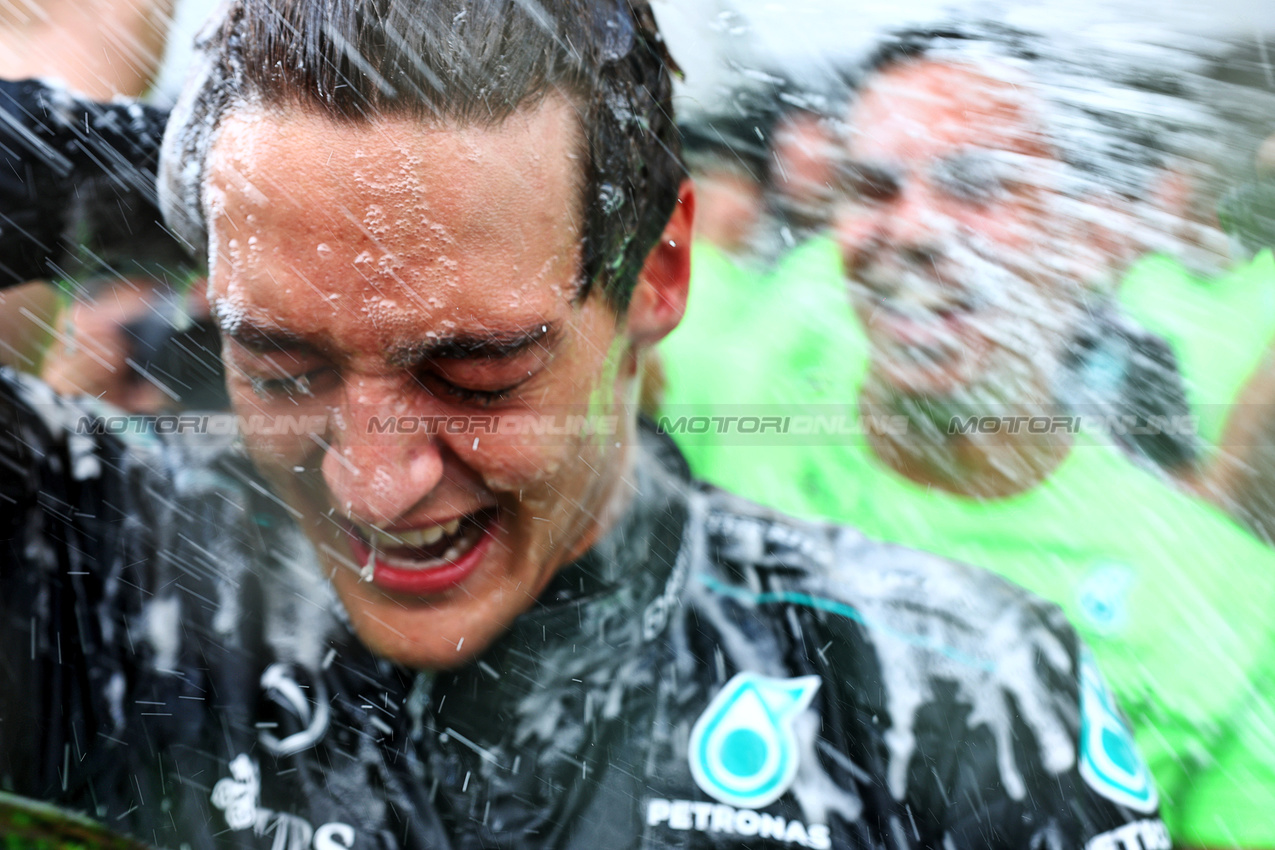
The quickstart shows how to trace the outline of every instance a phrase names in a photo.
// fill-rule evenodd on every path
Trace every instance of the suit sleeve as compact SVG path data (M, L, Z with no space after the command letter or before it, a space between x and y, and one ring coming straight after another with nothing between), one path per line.
M153 228L159 218L155 185L158 158L167 112L134 102L101 103L79 98L66 91L35 80L0 81L0 287L59 274L71 252L71 230L77 240L85 238L84 230L119 216L121 208L143 228Z
M136 587L120 580L135 552L145 545L146 532L130 509L130 498L122 468L123 449L111 436L94 436L79 424L94 421L36 380L0 370L0 536L0 788L28 796L56 800L68 786L68 773L91 765L90 748L117 725L117 718L108 717L109 694L122 693L128 678L108 648L119 642L137 608Z

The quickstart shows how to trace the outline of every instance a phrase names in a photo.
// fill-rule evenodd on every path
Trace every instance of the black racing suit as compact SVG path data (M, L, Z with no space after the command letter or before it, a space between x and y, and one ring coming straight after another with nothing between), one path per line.
M418 674L372 656L351 632L306 540L230 439L184 434L126 443L108 434L118 419L93 420L37 382L9 375L0 380L0 452L4 553L0 584L0 786L82 811L157 845L174 848L541 848L790 847L1079 848L1121 848L1168 847L1152 802L1143 813L1111 802L1080 775L1080 650L1059 612L990 574L866 539L850 528L792 521L690 480L673 445L645 431L632 507L602 542L560 571L538 603L478 660L452 672Z

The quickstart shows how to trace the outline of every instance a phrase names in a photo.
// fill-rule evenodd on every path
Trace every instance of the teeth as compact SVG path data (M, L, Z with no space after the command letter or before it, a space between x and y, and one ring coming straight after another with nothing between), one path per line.
M359 527L366 533L371 544L367 565L361 569L355 565L351 564L363 580L373 580L375 563L382 562L400 569L423 570L439 568L455 562L478 541L481 535L480 529L471 528L461 537L450 541L446 551L439 557L422 561L396 550L402 547L428 545L423 541L430 540L438 542L449 527L460 530L461 521L455 521L439 526L434 526L429 529L390 535L364 526Z
M460 520L456 519L441 525L435 525L427 528L408 531L388 532L372 528L364 528L374 549L383 550L399 547L428 547L438 542L445 536L455 535L460 527Z
M409 537L419 538L406 541L408 546L426 546L431 545L439 541L444 536L444 529L440 526L435 526L420 531Z

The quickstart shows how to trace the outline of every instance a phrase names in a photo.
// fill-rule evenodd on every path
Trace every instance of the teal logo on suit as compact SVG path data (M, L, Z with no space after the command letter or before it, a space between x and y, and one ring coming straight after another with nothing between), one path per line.
M788 679L776 678L745 672L735 675L714 698L695 723L690 737L688 759L693 778L700 789L718 801L741 808L758 809L778 799L792 784L799 763L799 748L792 726L797 716L807 708L822 683L816 675Z
M1118 712L1114 699L1100 673L1088 648L1082 651L1080 662L1081 710L1080 772L1085 781L1100 794L1118 804L1143 813L1153 812L1158 804L1158 794L1148 768L1137 749L1130 731Z

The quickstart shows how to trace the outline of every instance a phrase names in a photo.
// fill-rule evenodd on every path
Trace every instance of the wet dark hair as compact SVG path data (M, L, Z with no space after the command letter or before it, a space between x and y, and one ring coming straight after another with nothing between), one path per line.
M625 311L642 266L673 211L684 170L671 104L672 75L678 71L661 38L647 0L234 0L198 42L205 61L184 91L167 134L160 192L169 224L198 249L207 243L201 195L204 165L219 123L228 111L245 103L314 109L339 121L359 122L383 114L490 127L558 92L579 111L581 132L582 299L597 285L619 314Z
M722 169L736 172L759 184L766 171L766 150L764 142L755 131L758 123L754 116L746 114L707 114L698 116L680 126L684 144L685 160L691 173Z

